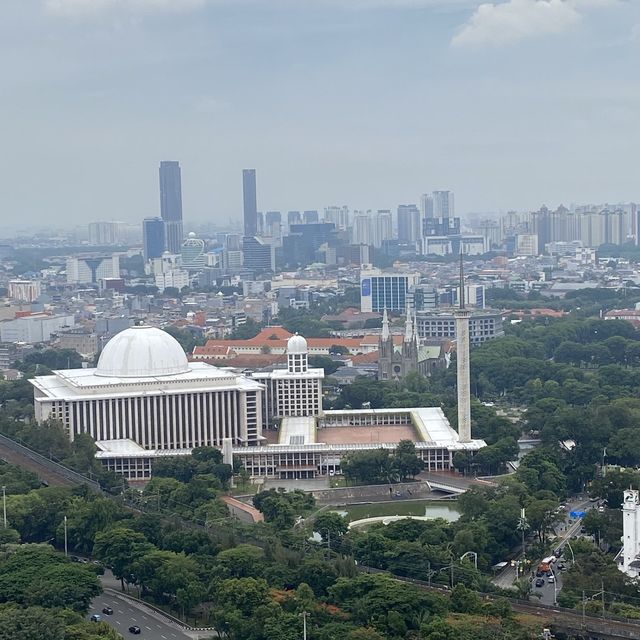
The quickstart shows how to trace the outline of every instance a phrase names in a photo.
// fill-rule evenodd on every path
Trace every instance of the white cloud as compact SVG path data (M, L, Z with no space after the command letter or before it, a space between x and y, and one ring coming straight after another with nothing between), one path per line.
M477 8L469 20L452 39L452 46L476 46L509 44L527 38L564 33L579 23L583 16L583 10L590 7L598 7L617 4L617 0L509 0L503 3L484 3Z
M66 16L86 15L97 14L112 10L131 10L138 11L155 10L178 11L190 10L204 5L207 0L44 0L45 9L51 13Z

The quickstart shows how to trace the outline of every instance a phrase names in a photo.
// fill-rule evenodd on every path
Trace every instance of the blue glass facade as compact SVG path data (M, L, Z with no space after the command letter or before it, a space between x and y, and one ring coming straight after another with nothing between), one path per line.
M143 252L145 261L154 258L161 257L165 249L165 223L161 218L157 217L145 218L143 221Z
M389 311L401 313L406 310L407 296L409 288L407 276L374 276L370 278L370 283L372 302L372 310L375 312L382 312L385 308ZM363 294L366 281L363 281Z

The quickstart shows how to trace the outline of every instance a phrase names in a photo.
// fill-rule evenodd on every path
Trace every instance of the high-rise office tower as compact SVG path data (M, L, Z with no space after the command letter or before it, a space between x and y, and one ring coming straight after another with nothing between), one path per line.
M455 216L454 195L453 191L435 191L432 193L433 203L433 217L440 218L452 218Z
M390 210L378 210L372 218L373 230L373 239L372 243L374 247L378 248L382 246L385 240L391 240L393 237L393 232L392 215Z
M426 193L421 196L421 211L423 219L432 218L434 215L434 207L433 196L430 194Z
M166 249L173 254L180 253L183 237L183 222L181 180L181 169L178 161L161 161L159 171L161 216L165 224L165 237Z
M295 224L302 224L302 219L300 211L289 211L287 215L287 226L290 231L291 226Z
M282 235L282 217L280 211L267 211L265 214L265 236L281 239Z
M345 230L349 228L349 210L347 206L331 206L324 209L324 222L334 223L337 230Z
M398 240L404 244L414 244L421 238L421 224L420 226L421 215L418 207L414 204L409 205L399 205L397 211L398 233Z
M317 210L306 210L303 214L303 220L304 224L314 224L319 222L319 215Z
M257 222L258 224L257 205L256 182L256 173L255 169L244 169L242 173L243 183L243 207L244 237L254 237L258 234Z
M166 240L165 239L165 224L161 217L152 217L143 219L143 255L145 262L151 259L161 257L165 249Z

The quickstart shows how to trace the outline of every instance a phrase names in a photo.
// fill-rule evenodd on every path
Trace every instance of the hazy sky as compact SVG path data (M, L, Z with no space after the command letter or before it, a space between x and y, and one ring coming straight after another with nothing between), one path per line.
M241 168L257 168L259 209L302 209L342 203L354 208L395 208L398 203L417 202L422 191L454 189L458 211L494 211L582 201L640 200L640 0L506 0L482 4L473 0L0 0L0 228L3 224L78 223L104 219L136 220L159 212L157 167L161 159L181 161L185 220L225 221L241 212Z

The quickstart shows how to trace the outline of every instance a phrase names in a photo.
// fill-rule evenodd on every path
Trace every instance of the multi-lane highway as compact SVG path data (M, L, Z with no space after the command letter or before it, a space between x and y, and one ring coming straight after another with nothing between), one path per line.
M126 638L139 638L147 640L192 640L194 636L188 635L179 627L157 614L152 614L147 611L143 610L143 605L138 605L110 591L106 591L93 601L92 606L86 617L90 617L94 614L99 614L105 622L117 630ZM141 630L140 635L134 635L127 630L133 625L137 625ZM106 615L102 613L103 607L110 607L114 610L112 615ZM204 632L201 637L205 637Z
M91 608L87 614L88 619L95 614L100 615L102 620L120 632L124 638L139 638L147 640L193 640L197 638L209 638L216 635L212 632L200 632L186 631L176 624L143 604L126 598L118 593L120 589L120 583L107 568L101 579L104 592L93 601ZM141 628L140 636L132 634L128 630L133 624ZM114 610L112 615L103 614L102 609L109 606Z

